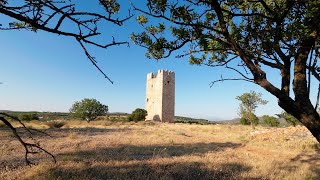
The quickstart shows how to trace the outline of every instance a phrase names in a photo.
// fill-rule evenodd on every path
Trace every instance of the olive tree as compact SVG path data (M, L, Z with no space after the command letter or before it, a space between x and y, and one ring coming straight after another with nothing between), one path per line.
M212 82L212 86L216 82L228 80L240 80L253 83L260 86L277 98L279 106L299 120L306 127L320 143L320 117L316 110L319 103L319 91L311 88L312 80L319 85L320 77L319 57L320 9L320 1L316 0L301 1L289 0L252 0L244 1L214 0L186 0L182 1L160 0L147 0L146 4L147 8L143 8L133 5L135 10L142 14L136 19L145 31L132 34L131 38L137 44L147 49L147 57L159 59L168 57L176 52L176 57L189 57L190 64L203 65L214 67L223 67L239 75L224 77ZM280 74L279 81L267 79L270 72ZM317 99L312 99L309 93L313 90L318 94ZM158 19L156 22L152 18ZM314 104L310 101L314 100Z
M98 116L102 116L107 114L108 112L108 106L105 105L99 102L98 100L94 99L85 98L83 100L75 102L70 109L70 112L73 117L79 118L87 121L88 122L89 122L96 119Z

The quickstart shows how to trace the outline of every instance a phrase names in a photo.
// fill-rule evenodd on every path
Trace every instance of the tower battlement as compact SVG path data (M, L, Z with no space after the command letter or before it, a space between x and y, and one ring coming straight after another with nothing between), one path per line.
M151 72L147 74L147 79L157 78L158 77L163 75L164 76L173 76L176 74L172 71L166 70L159 70L158 69L157 74L154 74Z
M166 122L174 122L174 115L175 93L175 74L173 71L163 70L157 70L157 74L149 73L147 75L146 101L146 109L148 113L146 120L152 120Z
M152 72L147 74L147 79L151 79L155 77L154 76Z

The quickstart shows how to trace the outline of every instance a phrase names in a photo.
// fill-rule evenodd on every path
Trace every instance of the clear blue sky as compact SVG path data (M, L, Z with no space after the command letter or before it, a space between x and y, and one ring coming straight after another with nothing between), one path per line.
M131 32L141 31L133 18L121 28L115 27L103 27L104 34L99 38L109 40L112 34L119 40L130 41L130 47L125 46L117 46L106 49L90 48L92 55L96 57L98 64L115 83L111 84L92 66L77 42L73 39L40 31L36 33L23 30L17 31L1 31L0 36L1 41L0 46L1 51L0 60L0 82L4 82L0 86L0 109L26 111L68 111L73 102L86 98L94 98L109 106L109 112L130 112L137 108L145 108L146 75L150 72L155 72L159 69L165 69L174 71L176 75L176 92L175 115L188 116L199 118L220 119L230 119L238 117L237 113L239 103L235 97L251 90L262 93L264 99L269 100L268 104L257 109L257 115L267 114L272 115L281 111L275 98L257 85L244 82L227 82L219 83L210 88L209 85L211 81L219 79L222 73L224 77L234 77L230 72L223 69L213 68L202 66L192 66L188 64L188 58L177 59L173 56L169 58L158 61L147 59L145 55L146 50L133 44L129 38ZM281 76L277 74L273 74L268 78L276 80ZM0 15L1 24L9 19Z

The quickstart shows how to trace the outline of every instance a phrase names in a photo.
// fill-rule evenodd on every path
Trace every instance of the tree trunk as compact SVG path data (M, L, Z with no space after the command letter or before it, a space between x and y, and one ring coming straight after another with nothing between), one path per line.
M307 127L307 128L317 140L320 144L320 120L319 115L317 112L316 114L302 115L302 116L301 120L300 120L305 127Z
M252 129L255 130L255 126L252 120L250 120Z
M297 106L296 103L289 102L283 99L279 99L279 106L287 112L297 118L312 134L317 140L320 144L320 117L316 110L312 107L308 106Z

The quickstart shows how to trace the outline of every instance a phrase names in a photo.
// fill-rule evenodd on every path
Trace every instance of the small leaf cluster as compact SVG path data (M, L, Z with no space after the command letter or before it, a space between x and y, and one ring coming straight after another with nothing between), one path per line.
M110 13L111 14L116 14L118 13L120 9L120 4L116 1L118 0L100 0L100 4L103 5L104 9L105 7L106 12Z

